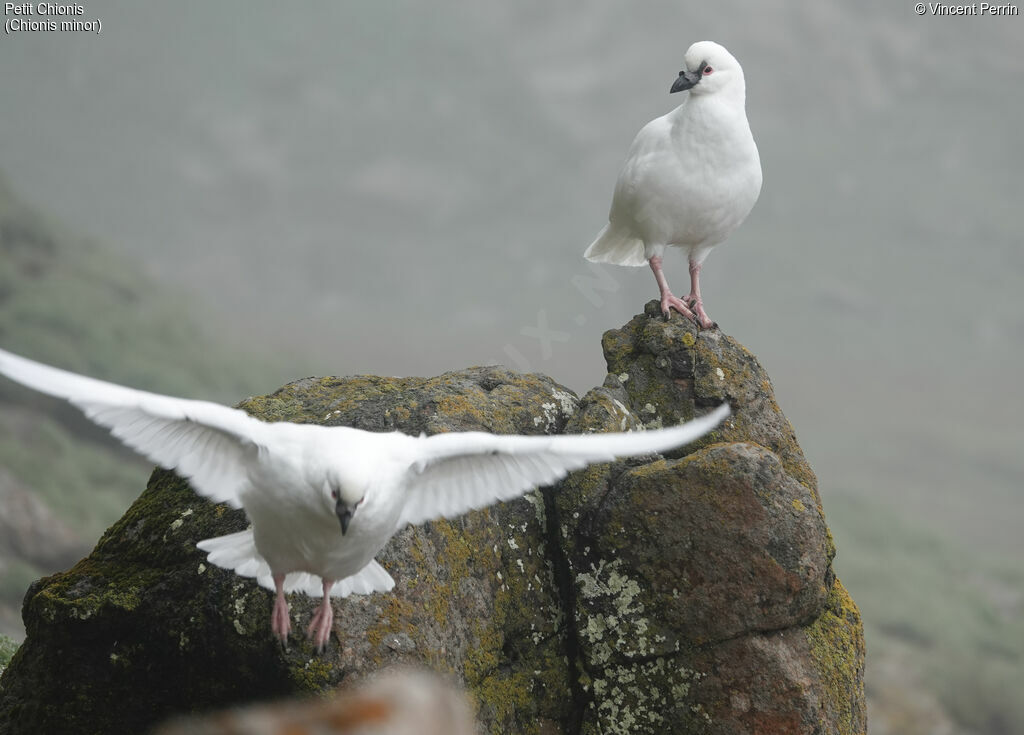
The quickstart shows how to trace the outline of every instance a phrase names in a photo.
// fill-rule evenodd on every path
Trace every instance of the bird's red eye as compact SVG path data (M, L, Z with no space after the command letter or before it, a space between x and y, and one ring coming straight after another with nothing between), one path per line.
M338 498L338 491L336 490L332 490L331 493L331 498L337 500Z
M708 66L706 66L703 71L704 76L705 75L710 75L713 71L712 67Z

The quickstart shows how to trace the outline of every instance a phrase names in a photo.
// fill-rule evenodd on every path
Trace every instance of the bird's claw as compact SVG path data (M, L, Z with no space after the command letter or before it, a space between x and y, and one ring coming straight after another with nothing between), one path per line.
M322 603L317 609L313 616L307 629L307 635L312 640L315 650L319 654L325 650L333 625L333 611L329 602L329 597L325 597L326 603Z
M671 320L671 310L675 310L694 323L701 329L705 330L717 328L717 323L711 320L703 309L701 300L691 295L680 299L670 294L661 300L661 310L666 320Z
M688 319L692 321L696 321L696 317L683 300L669 294L661 299L661 310L667 321L671 319L671 310L674 309Z
M288 606L283 594L282 594L275 599L271 617L271 626L273 634L279 641L284 649L287 650L287 642L290 629L290 619Z
M717 323L710 319L710 318L703 309L702 300L698 297L691 293L683 299L688 305L694 315L694 320L700 329L705 330L717 328Z

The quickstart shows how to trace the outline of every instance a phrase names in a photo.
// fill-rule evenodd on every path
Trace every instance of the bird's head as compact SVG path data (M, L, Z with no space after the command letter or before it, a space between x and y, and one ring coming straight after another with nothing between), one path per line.
M345 535L353 518L365 500L365 493L362 488L358 488L353 484L337 478L330 478L324 482L323 490L331 512L335 514L340 524L343 536Z
M737 90L742 93L745 89L743 71L738 61L721 45L711 41L701 41L690 46L684 57L685 68L681 71L670 89L670 93L688 90L694 95L704 95L726 90Z

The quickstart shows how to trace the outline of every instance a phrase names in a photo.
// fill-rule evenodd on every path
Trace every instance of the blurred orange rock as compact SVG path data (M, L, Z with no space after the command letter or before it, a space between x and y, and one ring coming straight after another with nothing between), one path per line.
M157 729L155 735L474 735L475 727L470 706L464 694L438 676L418 670L389 670L326 699L287 700L273 704L236 708L206 715L175 720Z

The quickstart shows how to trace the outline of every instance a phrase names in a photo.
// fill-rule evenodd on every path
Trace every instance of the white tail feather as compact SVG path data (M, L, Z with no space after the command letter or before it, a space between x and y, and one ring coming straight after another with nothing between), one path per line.
M203 540L196 545L199 549L207 552L207 560L214 565L233 571L240 576L255 578L259 585L271 591L275 590L271 569L255 548L252 529L241 532ZM330 593L331 597L343 598L353 594L366 594L390 591L395 583L386 570L372 559L365 567L355 574L338 581L333 586ZM322 579L317 575L304 572L294 572L286 575L284 587L286 593L301 592L313 597L322 597Z
M643 241L629 235L627 231L620 229L615 229L609 224L604 227L595 240L584 253L584 257L591 262L609 263L626 266L642 266L646 264L645 249Z

